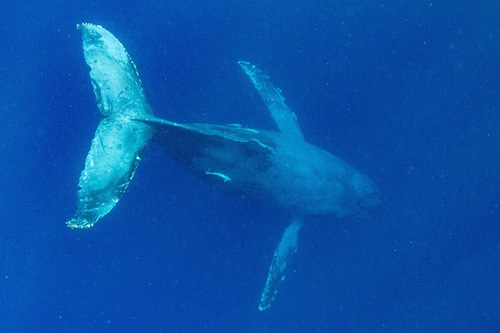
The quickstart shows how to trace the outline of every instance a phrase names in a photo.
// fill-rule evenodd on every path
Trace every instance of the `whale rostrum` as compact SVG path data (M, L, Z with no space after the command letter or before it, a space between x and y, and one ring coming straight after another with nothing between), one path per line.
M260 310L268 309L274 299L290 259L296 251L299 232L306 218L310 216L328 216L337 217L363 215L380 205L381 199L378 189L370 179L338 157L305 141L295 115L287 106L281 92L260 69L248 62L242 61L238 63L258 91L279 131L249 129L237 124L225 125L203 124L181 124L156 117L147 103L136 67L121 42L101 26L90 24L79 24L78 28L82 33L85 62L91 67L90 75L99 110L104 117L98 126L79 181L78 207L74 217L66 224L72 228L89 228L113 209L129 185L133 177L143 151L149 141L159 144L172 159L211 183L214 187L238 197L276 210L288 215L291 223L284 233L274 253L266 282L259 306Z

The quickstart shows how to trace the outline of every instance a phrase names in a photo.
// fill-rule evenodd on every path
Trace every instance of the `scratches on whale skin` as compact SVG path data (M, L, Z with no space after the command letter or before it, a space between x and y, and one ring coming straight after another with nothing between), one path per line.
M205 175L213 175L219 177L223 180L224 183L228 181L229 181L233 180L228 176L218 172L215 172L205 171Z

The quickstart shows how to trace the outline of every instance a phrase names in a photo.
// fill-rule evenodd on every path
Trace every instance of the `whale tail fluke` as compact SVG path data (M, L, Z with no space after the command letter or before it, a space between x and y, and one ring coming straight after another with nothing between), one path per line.
M91 227L114 207L128 186L133 176L143 150L153 135L151 125L133 120L139 118L152 117L152 112L145 98L140 80L135 66L127 52L118 39L102 27L90 24L82 24L77 26L82 32L84 56L87 64L91 67L90 75L99 110L104 116L97 129L79 181L78 202L78 208L76 214L67 224L70 228L87 228Z

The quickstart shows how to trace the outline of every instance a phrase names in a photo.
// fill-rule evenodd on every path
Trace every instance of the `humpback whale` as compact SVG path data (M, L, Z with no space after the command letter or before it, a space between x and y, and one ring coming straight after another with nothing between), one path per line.
M259 130L244 127L240 125L190 124L177 123L156 117L146 100L141 82L135 65L120 41L101 26L86 23L76 26L82 33L84 57L91 70L90 76L98 107L104 117L99 124L91 144L79 182L77 198L78 207L74 217L66 224L71 228L89 228L113 209L129 185L140 161L141 154L149 141L159 144L172 159L211 183L215 187L241 198L279 210L289 216L291 223L284 233L275 250L259 305L260 310L268 309L275 297L289 260L297 250L298 235L304 220L310 216L330 216L337 217L363 215L381 204L379 191L372 180L338 157L305 141L295 115L286 104L280 90L271 83L269 77L256 66L248 62L240 61L239 65L252 82L265 104L279 131Z

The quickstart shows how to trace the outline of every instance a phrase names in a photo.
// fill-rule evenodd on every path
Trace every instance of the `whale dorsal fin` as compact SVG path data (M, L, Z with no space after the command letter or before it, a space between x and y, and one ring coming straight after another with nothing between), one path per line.
M295 139L303 140L303 134L297 122L297 119L295 115L284 102L284 98L281 94L280 89L276 87L270 82L269 77L262 72L259 68L249 62L239 61L238 63L251 80L262 98L271 114L271 116L282 133Z

